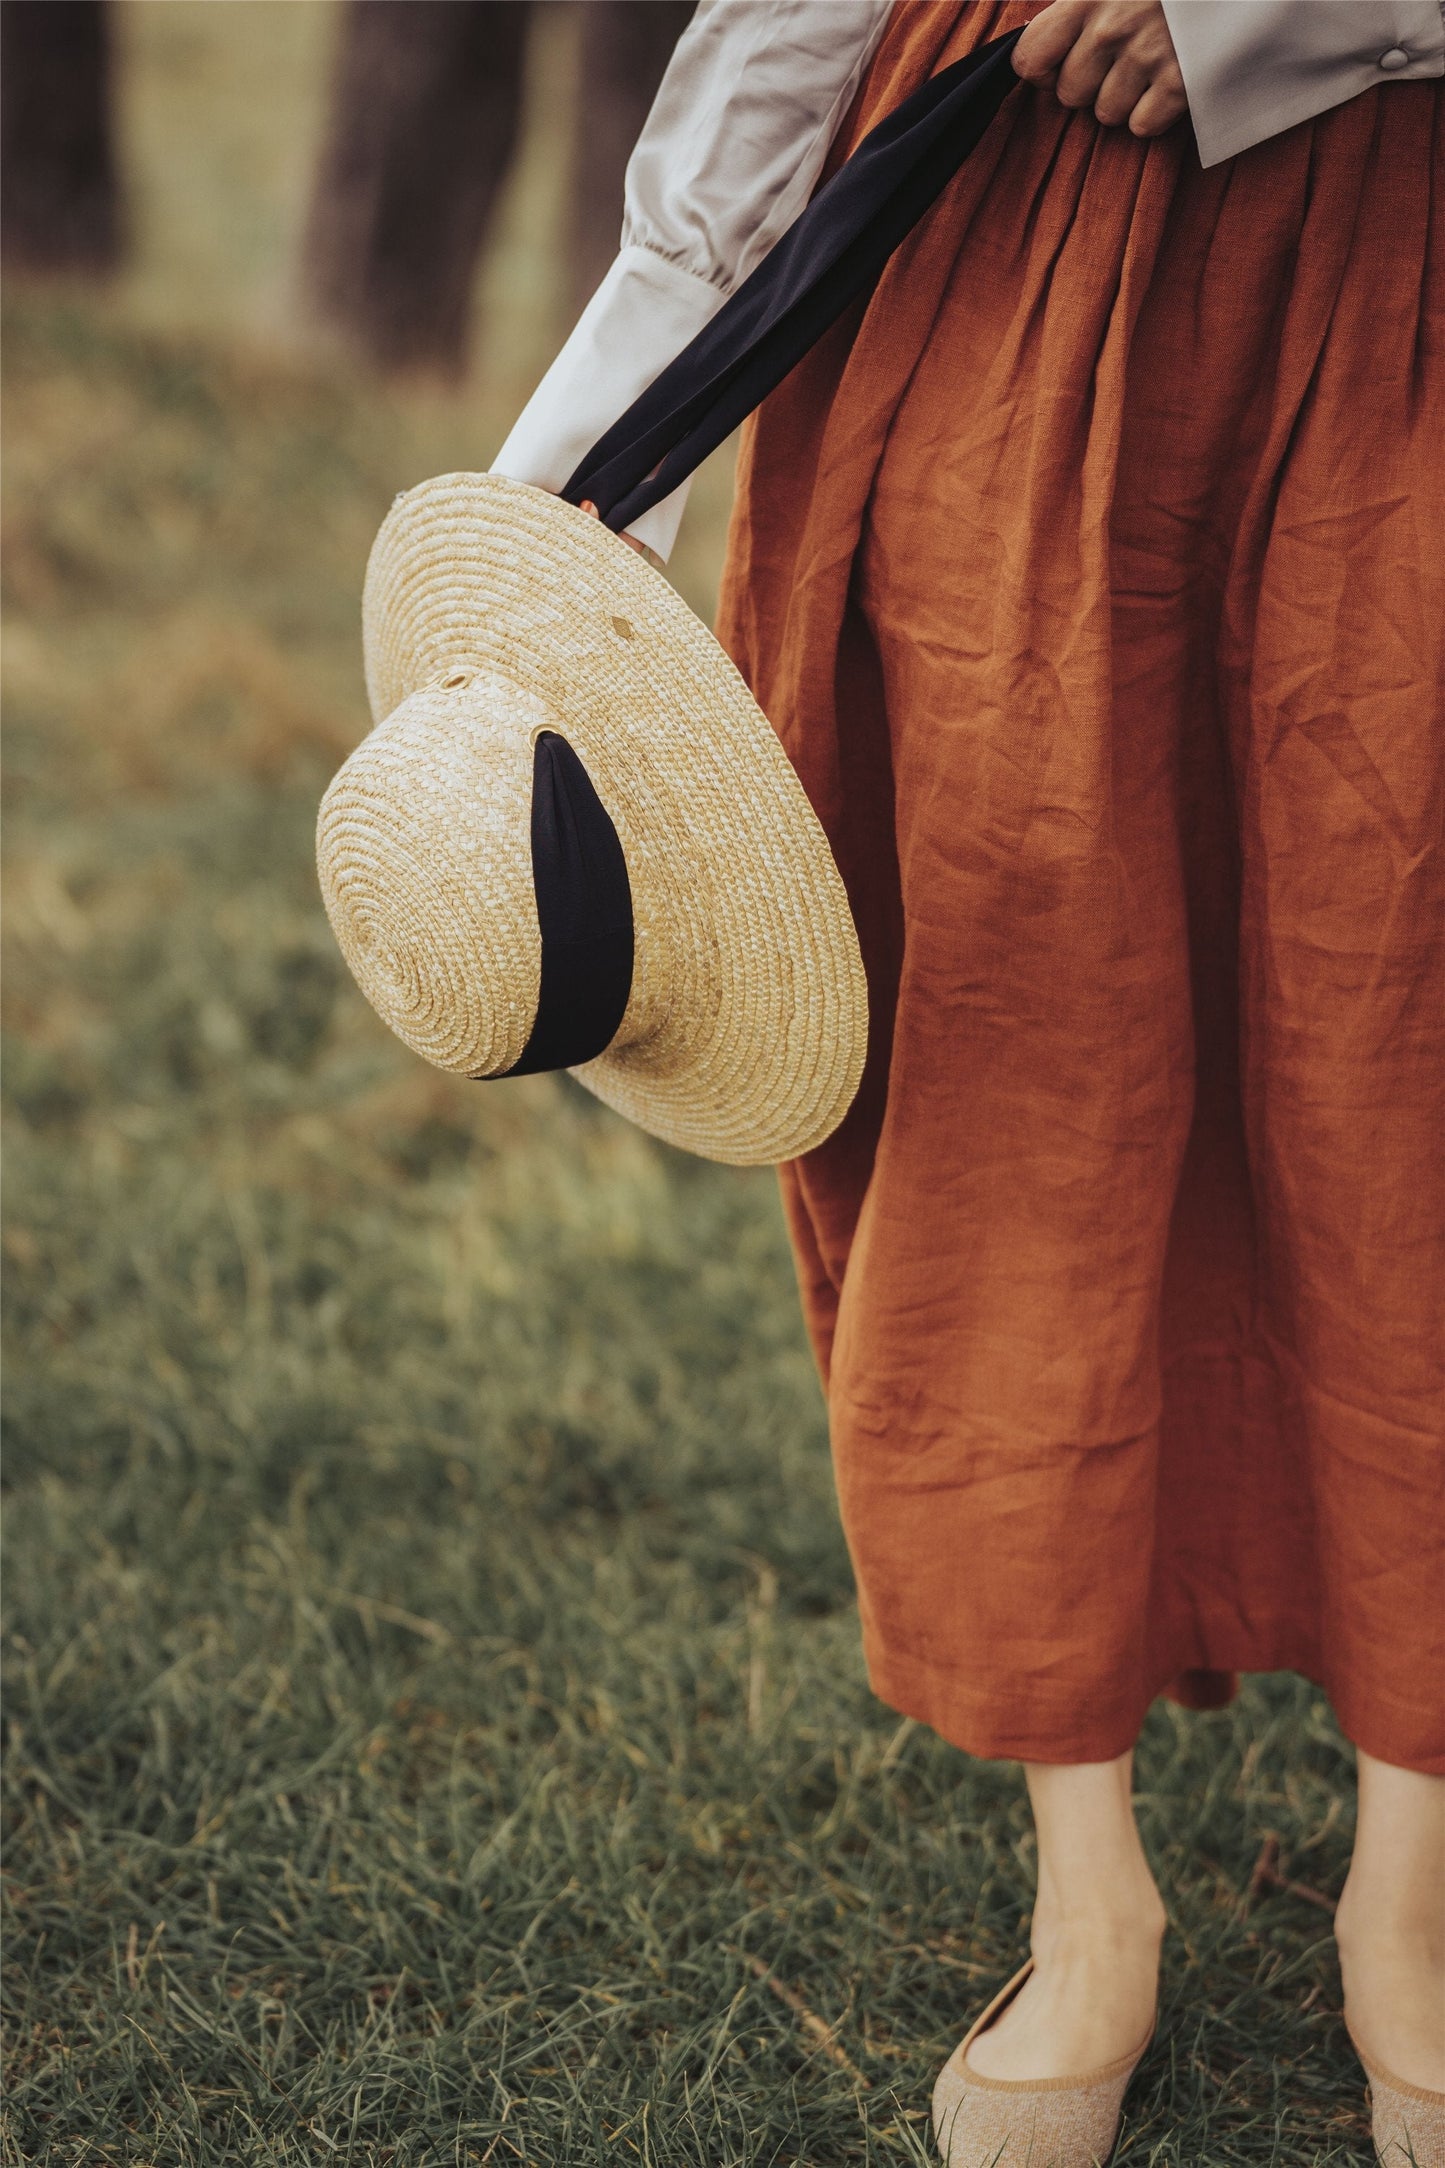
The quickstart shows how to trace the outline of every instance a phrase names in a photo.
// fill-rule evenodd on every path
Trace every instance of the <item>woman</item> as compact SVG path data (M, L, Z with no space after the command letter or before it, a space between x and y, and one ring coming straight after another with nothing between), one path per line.
M1359 1834L1337 1921L1349 2026L1373 2082L1376 2143L1445 2162L1445 1706L1441 1619L1445 1068L1442 661L1445 657L1445 33L1437 5L1261 0L715 0L685 35L631 163L623 253L498 458L500 471L551 487L764 255L826 169L936 68L1021 22L1016 91L957 180L893 259L871 303L831 332L765 405L745 436L719 629L785 743L834 841L864 945L876 1025L864 1089L840 1132L783 1176L808 1318L827 1384L839 1487L876 1691L968 1751L1024 1763L1040 1847L1031 1965L949 2063L935 2101L949 2161L1102 2158L1154 2013L1164 1913L1131 1817L1131 1747L1154 1694L1215 1707L1238 1671L1295 1668L1324 1685L1359 1756ZM667 552L682 492L638 521L634 540Z

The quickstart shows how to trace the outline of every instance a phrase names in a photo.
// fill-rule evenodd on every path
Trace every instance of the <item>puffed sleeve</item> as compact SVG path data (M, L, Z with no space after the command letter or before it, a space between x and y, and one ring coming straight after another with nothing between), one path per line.
M1162 0L1184 82L1201 162L1210 167L1265 139L1348 100L1375 84L1445 75L1445 15L1439 0Z
M492 471L556 490L594 442L706 323L730 292L748 276L806 203L884 25L891 0L702 0L675 52L627 169L621 251L500 450ZM687 493L686 483L634 523L630 531L665 558L672 548Z

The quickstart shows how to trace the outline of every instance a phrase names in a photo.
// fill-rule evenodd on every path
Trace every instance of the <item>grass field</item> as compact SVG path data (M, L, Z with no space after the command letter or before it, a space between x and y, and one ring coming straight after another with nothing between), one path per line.
M963 1758L873 1702L864 1684L824 1433L771 1180L694 1164L629 1130L564 1080L464 1088L427 1071L386 1035L345 979L315 893L310 830L323 781L363 726L356 605L367 543L395 488L446 466L483 463L533 360L487 361L465 396L403 402L269 352L175 274L197 241L185 192L112 301L15 296L7 317L7 1698L6 2163L412 2168L481 2162L707 2168L924 2162L931 2072L1025 1938L1032 1856L1016 1774ZM1317 1695L1274 1679L1211 1717L1156 1709L1143 1741L1141 1821L1173 1913L1162 2028L1131 2104L1120 2168L1342 2168L1368 2159L1360 2077L1341 2028L1328 1911L1350 1844L1350 1761ZM168 114L184 106L204 164L206 55L276 10L175 5L132 10L135 153L154 193ZM287 198L210 177L226 204L263 332ZM518 201L484 289L547 328L528 199ZM727 480L703 491L681 579L706 604ZM313 77L325 44L313 22L287 31Z

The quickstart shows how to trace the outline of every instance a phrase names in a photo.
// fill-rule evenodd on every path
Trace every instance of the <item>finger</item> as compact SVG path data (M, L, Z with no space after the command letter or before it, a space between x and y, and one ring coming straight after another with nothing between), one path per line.
M1187 112L1187 99L1182 80L1176 69L1172 78L1155 79L1136 105L1129 119L1130 132L1139 137L1154 137L1163 134Z
M1086 31L1071 49L1060 69L1055 90L1060 103L1075 110L1092 106L1113 63L1113 49L1091 32Z
M1126 52L1119 55L1108 69L1094 99L1094 114L1103 125L1116 126L1128 121L1151 84L1151 72Z
M1054 74L1079 35L1087 19L1087 9L1076 0L1054 0L1028 25L1014 49L1012 63L1015 70L1024 79L1036 83L1051 82Z
M646 556L648 552L648 546L631 533L623 532L619 538L636 553ZM582 500L578 508L586 515L597 519L601 518L600 510L593 500Z

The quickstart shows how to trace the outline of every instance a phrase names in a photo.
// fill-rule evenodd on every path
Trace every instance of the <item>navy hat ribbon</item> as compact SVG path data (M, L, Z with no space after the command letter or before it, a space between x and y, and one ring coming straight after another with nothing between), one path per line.
M591 1060L610 1044L623 1020L631 990L634 956L634 928L631 889L621 841L580 757L565 738L546 730L535 740L531 813L531 852L542 956L538 1007L528 1042L507 1076L574 1067Z

